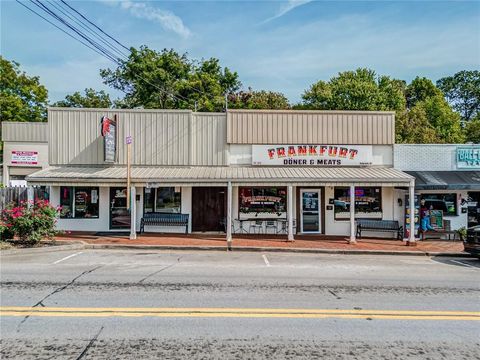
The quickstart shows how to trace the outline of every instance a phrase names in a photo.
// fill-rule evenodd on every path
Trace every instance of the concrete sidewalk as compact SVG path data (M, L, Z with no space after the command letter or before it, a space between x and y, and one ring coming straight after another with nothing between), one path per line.
M238 235L233 238L230 250L239 251L274 251L297 252L332 253L357 254L387 254L410 255L433 255L467 256L463 251L463 245L462 241L431 240L418 242L416 246L406 246L405 242L390 239L370 238L362 238L355 244L349 244L345 237L323 236L297 236L294 242L287 242L284 236L278 236L266 234L260 235ZM118 235L98 236L94 233L82 232L78 232L57 236L56 240L67 243L73 241L85 243L87 248L128 248L210 250L227 250L227 243L223 234L191 234L187 235L181 234L168 234L148 233L139 235L136 240L131 240L125 235Z

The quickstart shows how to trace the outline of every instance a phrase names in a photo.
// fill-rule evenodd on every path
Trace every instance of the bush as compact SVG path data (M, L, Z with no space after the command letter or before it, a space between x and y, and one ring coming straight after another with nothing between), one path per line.
M17 236L19 240L33 243L37 243L43 239L50 239L56 234L55 227L60 208L55 208L48 203L50 202L43 200L39 200L34 203L23 202L18 206L10 206L1 212L1 219L4 228L3 233L10 232L12 236Z

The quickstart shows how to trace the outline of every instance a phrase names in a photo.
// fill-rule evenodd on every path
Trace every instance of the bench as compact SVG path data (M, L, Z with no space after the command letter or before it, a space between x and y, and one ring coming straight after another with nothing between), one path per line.
M164 213L145 213L141 219L140 228L140 233L143 233L145 225L150 226L185 226L185 235L188 231L189 214Z
M403 237L403 226L400 226L398 221L392 220L376 220L358 219L357 222L357 237L361 239L362 231L365 231L390 232L397 233L397 239L402 241Z

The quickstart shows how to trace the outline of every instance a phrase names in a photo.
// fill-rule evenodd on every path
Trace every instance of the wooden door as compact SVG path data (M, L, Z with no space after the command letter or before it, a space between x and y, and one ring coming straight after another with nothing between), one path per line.
M192 187L192 231L199 231L203 232L208 231L225 231L225 227L224 223L226 218L226 197L227 187Z

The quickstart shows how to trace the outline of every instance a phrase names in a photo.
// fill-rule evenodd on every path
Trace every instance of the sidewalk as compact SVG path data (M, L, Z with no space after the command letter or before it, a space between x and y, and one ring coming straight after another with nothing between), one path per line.
M233 238L231 250L269 251L285 251L339 253L363 253L429 255L464 255L462 241L433 240L419 241L416 246L406 246L405 242L390 239L370 238L362 238L355 244L349 244L345 237L325 236L315 236L299 235L294 242L287 242L285 236L263 235L238 235ZM140 235L136 240L130 240L127 235L118 235L98 236L93 233L77 232L58 236L55 240L64 241L81 241L94 247L123 248L129 247L177 249L206 249L227 250L227 243L223 234L208 235L204 234L164 234L148 233Z

